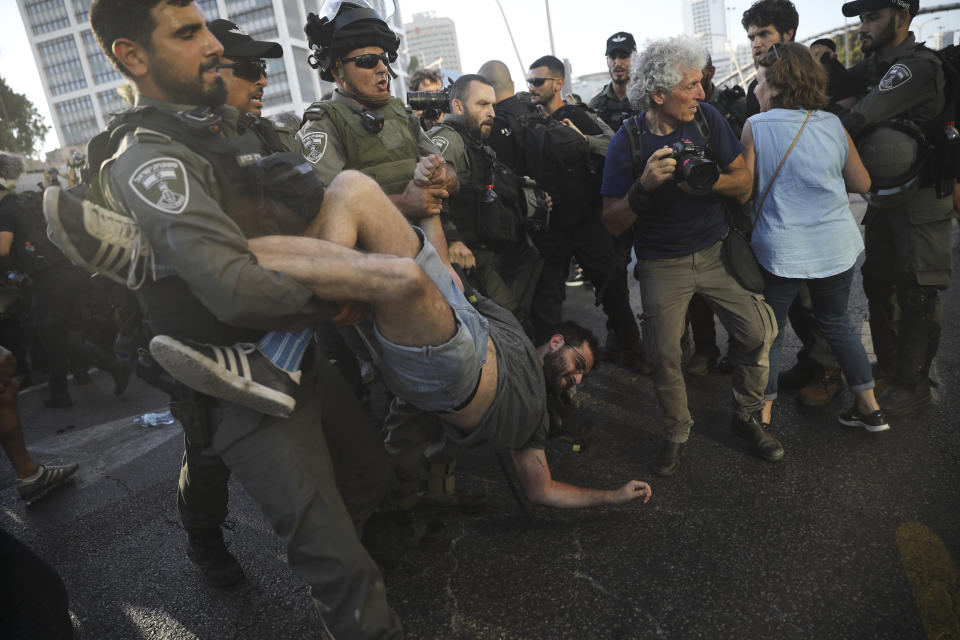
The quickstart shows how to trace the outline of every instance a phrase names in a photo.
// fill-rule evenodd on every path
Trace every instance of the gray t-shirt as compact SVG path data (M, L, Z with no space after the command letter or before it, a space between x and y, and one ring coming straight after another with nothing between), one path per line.
M549 426L546 399L546 388L541 362L534 346L512 314L486 298L479 296L476 308L488 320L489 334L497 350L498 377L496 395L480 424L475 430L465 435L454 427L446 425L447 437L455 443L466 446L475 446L489 441L513 449L530 448L545 449Z

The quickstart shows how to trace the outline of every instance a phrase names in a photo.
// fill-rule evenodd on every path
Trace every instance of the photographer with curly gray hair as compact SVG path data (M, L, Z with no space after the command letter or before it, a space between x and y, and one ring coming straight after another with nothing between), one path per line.
M742 155L743 147L719 111L705 102L701 79L706 57L701 45L693 39L681 37L651 41L635 59L627 94L641 114L628 119L610 142L602 185L604 225L616 236L633 226L644 314L654 368L654 385L665 433L653 470L661 476L675 473L693 426L681 366L681 340L689 301L695 292L702 295L740 346L734 359L733 396L736 412L730 427L737 433L751 440L759 456L772 463L784 457L781 445L758 420L768 373L768 351L777 331L772 312L760 296L741 287L722 261L722 243L728 231L723 198L745 202L751 194L752 180Z

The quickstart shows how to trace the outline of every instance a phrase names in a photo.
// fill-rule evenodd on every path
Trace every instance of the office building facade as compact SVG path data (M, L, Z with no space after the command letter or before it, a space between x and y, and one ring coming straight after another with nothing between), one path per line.
M402 46L410 57L416 56L420 67L425 68L441 69L454 72L458 75L462 73L455 23L451 18L437 18L434 12L413 13L412 21L403 25L406 40Z

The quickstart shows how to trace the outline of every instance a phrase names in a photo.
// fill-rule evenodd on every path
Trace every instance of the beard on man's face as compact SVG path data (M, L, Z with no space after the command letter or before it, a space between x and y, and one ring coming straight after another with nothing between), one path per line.
M891 42L895 39L896 35L895 16L890 16L887 24L879 34L875 37L861 35L861 49L863 53L870 54L882 48L887 44Z
M543 361L543 371L546 385L548 392L559 394L564 391L563 382L566 363L563 358L561 348L545 354Z
M225 103L228 93L223 78L217 75L210 84L206 84L204 76L205 72L216 67L219 62L219 58L214 58L201 64L198 68L196 77L189 79L182 79L168 72L169 66L164 64L162 60L151 58L151 67L155 84L164 91L166 95L174 101L181 104L214 107Z

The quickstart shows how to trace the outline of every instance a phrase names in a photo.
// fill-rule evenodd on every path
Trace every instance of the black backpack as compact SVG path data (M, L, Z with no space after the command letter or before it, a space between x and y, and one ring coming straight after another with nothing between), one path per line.
M46 224L43 212L43 193L39 191L27 191L8 196L15 198L21 210L18 214L17 224L12 251L17 268L26 273L32 277L55 269L72 268L71 263L48 237Z
M553 197L554 206L551 219L551 227L560 230L570 229L596 216L599 209L599 195L602 172L601 162L594 158L584 137L555 118L546 116L539 109L521 122L523 133L522 139L523 157L526 173L537 182L538 186ZM589 135L596 132L583 131Z
M952 194L949 182L960 177L960 135L955 135L960 127L960 47L952 45L940 50L932 50L918 44L918 49L924 49L934 54L941 63L945 79L944 94L944 109L941 114L925 123L918 123L932 149L925 168L925 181L934 183L937 189L938 198Z

